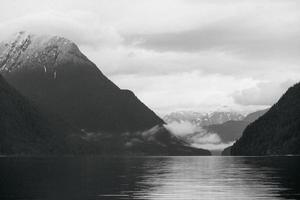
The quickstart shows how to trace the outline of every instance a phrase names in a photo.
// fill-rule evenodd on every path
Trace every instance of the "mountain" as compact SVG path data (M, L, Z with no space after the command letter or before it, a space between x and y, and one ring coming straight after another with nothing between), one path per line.
M106 155L140 155L163 156L181 156L204 155L211 155L210 151L202 149L190 147L190 145L183 140L173 135L162 126L156 126L148 130L132 132L126 132L117 134L110 132L87 132L83 138L85 143L81 144L81 149L85 154Z
M194 112L184 111L171 113L165 116L164 119L167 123L178 122L178 123L183 122L189 122L194 125L202 128L210 133L215 133L219 135L223 143L228 143L236 140L241 137L243 131L247 126L250 123L267 111L262 109L262 111L258 111L248 114L246 117L238 113L234 112L216 112L208 113Z
M222 112L218 111L209 113L188 111L182 111L178 112L174 112L167 115L163 118L167 123L166 127L179 137L179 138L196 147L207 147L211 153L216 154L220 154L224 147L232 144L232 143L236 138L234 135L239 135L235 132L233 137L231 131L238 128L244 124L244 122L237 122L238 124L236 126L232 125L235 121L231 120L240 120L244 118L244 116L238 113L234 112ZM223 122L225 127L225 128L221 126Z
M241 137L243 131L247 126L250 123L247 121L228 121L221 124L215 124L202 127L205 129L209 132L216 133L219 135L222 141L222 142L226 143L234 141Z
M230 147L225 148L221 153L222 156L231 156L231 147L233 146L228 146Z
M253 122L266 113L269 109L263 109L265 110L260 110L249 114L242 120L247 121L251 123Z
M29 99L33 101L41 108L58 114L63 118L82 129L89 131L112 131L119 132L145 130L157 125L161 125L165 122L146 106L129 90L123 90L119 88L106 77L103 74L96 66L82 54L77 46L72 42L64 38L55 36L33 35L21 31L18 35L8 42L3 42L0 46L0 72L9 83Z
M190 147L184 142L172 135L164 126L164 121L138 99L131 91L121 89L108 79L87 57L83 55L75 44L67 39L56 36L35 35L21 32L7 41L0 43L0 72L10 85L29 101L34 103L39 112L48 115L44 117L51 125L37 127L37 133L45 127L54 129L46 135L61 136L60 130L51 124L62 119L80 134L75 137L67 131L63 132L67 139L73 150L79 153L117 155L123 154L154 155L210 155L209 151ZM24 138L33 131L26 131ZM57 141L57 146L61 148L61 143Z
M55 154L60 153L66 154L73 153L71 147L73 139L81 137L79 131L68 126L61 121L55 120L48 120L53 118L52 117L40 112L37 107L21 95L4 80L2 76L0 76L0 154Z
M242 137L232 146L231 153L233 155L259 155L257 156L266 155L275 155L296 154L300 154L300 86L300 82L292 87L280 98L278 102L271 107L266 113L257 120L252 123L247 127L243 133Z
M28 100L6 82L2 76L0 76L0 151L0 155L48 155L57 154L61 155L72 154L93 154L120 155L120 154L131 155L210 155L209 151L190 147L186 144L170 134L166 133L162 127L155 127L143 132L136 132L132 134L124 134L116 136L112 134L98 135L85 134L54 116L40 111L33 103Z
M233 121L235 120L233 120L227 121L221 124L213 124L208 126L204 126L203 128L210 132L213 132L218 134L222 140L222 141L226 143L234 141L240 138L241 137L244 130L248 125L256 120L261 116L269 110L267 109L263 110L260 110L249 114L242 120Z
M197 112L189 111L182 111L178 112L175 112L168 114L163 117L164 121L168 123L177 122L187 121L197 126L206 126L214 124L219 124L232 120L241 120L245 117L244 116L238 113L234 112L220 112L218 111L210 113Z
M193 144L193 146L208 146L210 151L214 154L220 154L223 149L228 146L241 137L244 130L247 126L258 118L268 110L262 110L251 113L246 116L240 114L235 112L219 112L205 113L184 111L171 113L165 116L164 119L168 124L167 126L175 131L180 138L188 143ZM203 145L203 140L205 142Z

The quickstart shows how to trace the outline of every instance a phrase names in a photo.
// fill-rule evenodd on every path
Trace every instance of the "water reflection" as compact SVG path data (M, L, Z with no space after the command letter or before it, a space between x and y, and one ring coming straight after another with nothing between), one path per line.
M300 199L299 195L300 157L264 157L260 158L254 157L116 157L112 158L104 157L70 157L58 158L52 157L44 158L32 157L23 158L5 157L0 159L0 199L62 199L66 200L103 199L113 200L126 199L170 199L174 200L179 199L247 199L251 200L256 199Z

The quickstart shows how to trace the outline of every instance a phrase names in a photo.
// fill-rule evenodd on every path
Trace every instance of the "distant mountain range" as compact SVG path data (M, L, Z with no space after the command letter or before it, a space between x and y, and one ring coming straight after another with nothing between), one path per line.
M241 120L230 120L225 122L221 124L215 124L207 126L202 127L210 132L212 132L216 133L221 137L222 141L226 143L234 141L240 138L241 137L244 130L248 125L260 117L265 113L266 113L268 109L264 109L266 110L262 110L251 113L247 115Z
M228 121L232 120L239 121L237 120L241 120L245 117L241 114L236 112L222 112L218 111L209 113L202 112L186 111L180 111L178 112L173 112L164 116L163 118L166 123L171 123L175 121L176 122L187 121L195 125L200 126L208 126L214 124L221 124Z
M266 110L262 110L251 113L245 116L236 112L214 112L210 113L192 112L187 111L177 112L172 113L165 116L164 119L167 123L182 122L188 122L194 125L202 128L209 133L216 133L221 139L221 143L229 143L234 141L240 138L244 129L251 123L267 112L267 108ZM203 134L201 131L199 134Z
M30 145L32 140L39 144L39 139L34 134L47 134L41 144L48 142L51 147L55 146L62 147L63 141L71 135L67 131L62 133L55 127L44 122L43 118L37 115L56 116L52 118L44 117L49 121L65 120L64 129L68 123L77 133L76 142L72 148L81 153L106 154L135 154L158 155L210 155L208 151L190 147L184 142L174 136L164 128L164 121L138 99L132 91L120 89L105 76L87 57L83 55L74 43L62 37L29 34L25 32L21 32L9 40L0 43L0 72L9 84L22 95L3 96L3 105L6 101L11 102L17 101L14 96L21 98L26 102L33 102L34 108L27 106L23 112L33 113L18 119L19 128L14 129L10 121L5 122L0 128L5 129L1 134L3 141L10 140L12 145L14 140L8 139L11 137L23 141L25 145ZM53 151L40 149L38 147L33 146L31 151L17 151L11 151L17 153L37 152L49 153ZM2 113L9 112L13 121L13 110L16 110L16 116L19 109L12 107L8 110L2 105L0 117ZM0 153L7 153L9 149L4 145ZM36 128L36 132L29 129L25 126L31 126ZM40 118L42 122L31 120L30 118ZM50 136L58 139L48 140ZM15 136L8 134L11 132L16 134ZM47 132L43 129L52 129ZM36 122L36 125L29 125ZM25 131L23 135L21 129Z
M230 148L226 150L228 152L225 154L240 155L254 156L269 155L280 155L293 154L300 155L300 87L300 82L292 87L280 98L278 102L273 105L268 112L267 112L257 120L252 123L245 129L241 138Z
M87 57L83 55L74 43L62 37L34 35L21 32L9 40L0 43L0 154L30 155L35 154L85 154L118 155L210 155L209 151L202 149L191 147L191 143L197 144L201 143L203 138L213 144L228 144L237 140L233 146L225 149L222 155L273 155L300 154L300 83L293 86L268 110L257 111L246 116L235 112L218 112L206 113L185 111L168 114L163 119L159 117L136 97L133 92L121 89L108 79ZM189 132L179 136L169 130L179 130L168 125L175 123L180 124L186 122L193 127L187 127Z

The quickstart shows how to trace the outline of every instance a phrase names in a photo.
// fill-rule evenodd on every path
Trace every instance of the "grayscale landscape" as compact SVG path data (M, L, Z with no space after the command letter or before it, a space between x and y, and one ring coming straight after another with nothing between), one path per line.
M88 0L84 1L76 0L2 0L1 4L0 23L0 200L119 200L124 199L161 200L165 199L180 200L255 200L262 199L271 200L300 199L300 75L300 3L296 0L211 0Z

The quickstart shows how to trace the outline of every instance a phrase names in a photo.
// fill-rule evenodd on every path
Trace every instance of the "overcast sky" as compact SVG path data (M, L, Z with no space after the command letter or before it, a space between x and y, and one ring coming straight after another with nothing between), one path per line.
M228 0L90 0L25 0L1 0L0 15L0 40L17 31L24 30L37 34L50 34L63 36L75 42L79 47L98 67L104 73L120 87L132 90L142 101L159 114L164 114L172 111L181 110L210 111L220 109L226 109L246 112L267 107L275 103L285 90L296 82L300 80L300 1L296 0L238 0L234 1Z

